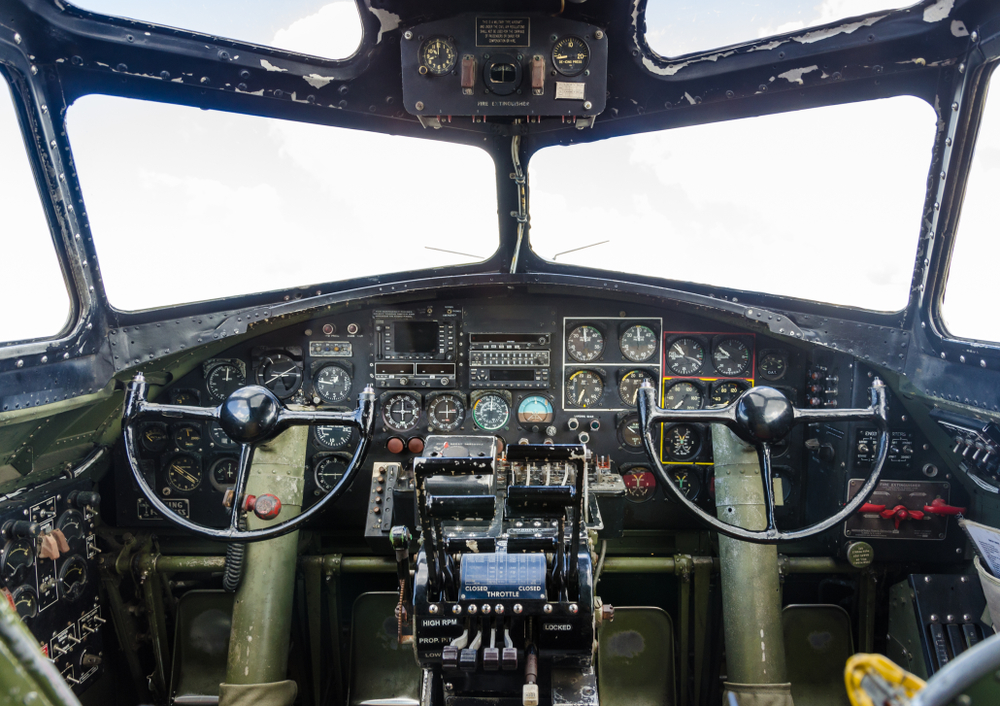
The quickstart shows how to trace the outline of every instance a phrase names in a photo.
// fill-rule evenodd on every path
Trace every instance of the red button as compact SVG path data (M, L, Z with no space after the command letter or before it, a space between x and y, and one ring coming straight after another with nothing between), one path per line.
M388 440L387 445L388 451L394 454L399 454L403 452L404 448L404 444L403 440L397 437L393 437Z
M424 448L424 442L422 438L418 437L414 437L408 440L407 447L411 453L418 454L422 452Z

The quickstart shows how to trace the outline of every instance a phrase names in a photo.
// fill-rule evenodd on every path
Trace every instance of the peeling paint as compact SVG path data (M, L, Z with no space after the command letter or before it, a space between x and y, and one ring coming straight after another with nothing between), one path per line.
M936 3L924 9L923 16L923 22L934 23L947 18L954 6L955 0L938 0Z
M752 47L747 50L747 53L758 51L769 51L774 49L788 42L790 40L774 40L774 41Z
M879 16L869 17L858 21L844 24L835 27L816 30L796 37L792 37L792 40L804 44L809 44L828 39L841 34L851 34L864 27L870 27L885 18L886 14Z
M479 553L478 541L469 539L471 540L466 540L466 545L469 550L474 553Z
M381 42L383 34L394 30L398 28L400 23L400 16L382 9L369 7L370 12L380 21L380 29L376 40L376 44Z
M287 69L282 68L274 65L265 59L261 59L260 62L261 66L270 72L287 72Z
M803 68L794 69L787 71L778 75L778 78L783 78L791 83L795 83L799 85L805 85L801 77L805 74L818 70L818 65L814 65Z
M314 73L303 77L304 80L310 85L317 89L321 89L329 83L336 79L333 77L325 77Z
M734 55L736 51L733 50L699 57L676 64L670 64L666 66L659 66L647 57L643 57L643 65L652 73L664 76L672 76L688 66L709 61L716 62L720 59Z
M952 20L950 28L951 34L956 37L964 37L969 35L969 31L963 21L959 20Z
M264 92L264 88L256 91L243 91L236 87L235 92L238 93L254 95L263 96ZM176 79L179 80L181 79Z
M685 92L684 96L687 101L692 105L695 105L696 103L695 99L687 92Z

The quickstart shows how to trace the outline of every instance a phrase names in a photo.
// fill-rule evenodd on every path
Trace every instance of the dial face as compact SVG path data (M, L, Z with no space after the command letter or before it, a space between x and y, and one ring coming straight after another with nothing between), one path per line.
M22 619L33 618L38 614L38 599L37 594L34 588L28 585L22 585L14 590L12 596L15 608L18 614Z
M283 399L292 396L299 388L302 381L302 370L301 363L282 353L275 353L264 357L260 362L256 372L257 383L266 387L273 391L279 398Z
M735 401L742 393L748 389L749 385L742 381L729 380L717 382L712 385L710 397L710 406L725 406Z
M8 541L4 548L2 558L2 576L9 585L25 580L28 571L35 563L35 554L32 541L25 538L21 538Z
M697 456L701 446L701 437L696 428L687 424L672 425L664 434L664 450L673 460L682 461L688 461Z
M179 449L187 451L193 450L199 447L202 439L202 435L201 431L198 427L191 425L185 425L175 428L173 435L174 442Z
M788 362L785 354L778 352L770 352L763 355L760 360L757 367L760 377L769 381L775 381L781 379L784 375L786 371Z
M567 339L567 351L574 360L581 362L591 362L599 358L604 350L605 342L603 334L596 327L589 325L582 325L573 329Z
M634 408L637 404L637 397L639 390L646 381L653 385L655 380L648 372L640 370L634 370L627 373L621 378L618 388L619 395L623 403Z
M174 489L181 492L189 492L195 490L200 484L202 479L201 470L197 461L194 457L183 455L178 455L171 460L166 469L167 483Z
M313 431L314 437L320 445L328 448L335 449L341 448L347 444L351 438L353 430L349 427L329 425L331 426L319 426L313 427Z
M598 374L589 370L581 370L571 375L566 384L566 394L567 404L573 407L584 408L592 407L599 403L603 395L604 389L603 382Z
M649 469L645 468L634 468L623 474L623 479L626 489L626 495L627 499L633 502L638 503L646 502L654 496L656 487L656 482L655 477Z
M642 362L650 359L655 354L657 343L657 337L654 331L648 326L637 324L628 328L622 335L620 341L620 346L623 356L632 362Z
M221 363L211 368L206 379L206 387L211 397L217 402L222 402L233 392L245 384L245 377L237 365L230 363Z
M397 394L390 397L383 406L382 416L385 427L395 431L407 431L413 429L418 424L420 413L420 405L417 399L408 394Z
M59 595L73 600L77 599L88 581L86 561L80 555L73 555L63 564L58 577Z
M200 404L200 400L196 391L192 390L180 390L173 393L171 396L172 403L179 405L196 406Z
M210 467L209 472L209 479L213 487L217 490L224 491L230 488L235 484L239 466L239 460L233 457L223 457L214 461Z
M668 388L664 397L663 408L673 410L689 410L700 409L702 406L702 395L701 391L694 383L688 382L678 382Z
M419 51L419 58L421 66L426 67L427 73L436 76L447 74L453 70L457 62L457 50L454 44L444 37L433 37L424 42Z
M693 501L697 499L700 494L702 486L701 481L696 470L692 468L679 468L672 470L671 475L672 480L679 488L684 496L688 499Z
M72 544L82 540L85 532L84 519L83 515L77 510L66 510L57 521L56 527L62 531L68 543Z
M553 407L548 398L540 395L533 395L524 398L519 404L517 412L517 419L520 424L550 424L554 418L554 412Z
M434 398L428 408L428 415L429 423L441 431L453 431L459 427L464 420L465 410L464 402L458 396L451 394L444 394Z
M704 347L697 340L690 338L682 338L674 341L667 350L667 364L671 371L678 375L693 375L701 369L705 354Z
M211 440L217 447L225 449L235 448L239 445L227 435L218 423L213 422L208 426L209 436Z
M166 425L162 423L152 422L141 427L140 436L140 440L143 447L149 451L156 453L165 450L169 444L170 438Z
M345 369L335 364L331 364L318 369L314 381L314 386L319 396L324 400L330 403L337 403L346 399L350 393L353 382L351 377Z
M349 464L349 459L339 455L333 455L329 456L325 456L315 463L314 468L314 480L318 488L325 492L331 491L341 480Z
M473 406L472 413L473 421L483 430L492 432L503 428L507 425L510 415L510 408L506 400L502 395L495 393L487 393L477 399Z
M583 73L589 64L590 56L590 50L586 43L578 37L568 36L559 40L554 46L552 52L553 65L562 75L572 77Z
M750 363L750 350L746 343L739 339L732 338L723 340L716 345L712 353L712 360L716 370L720 374L726 376L734 376L741 375L749 369Z
M621 442L629 448L638 449L643 447L643 441L640 424L638 417L634 415L630 415L622 420L619 425L618 430Z

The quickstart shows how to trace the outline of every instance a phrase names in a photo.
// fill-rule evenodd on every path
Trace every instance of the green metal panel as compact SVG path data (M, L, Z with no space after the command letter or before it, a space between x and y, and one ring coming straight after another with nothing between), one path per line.
M907 581L905 580L890 587L889 618L886 656L904 669L926 681L928 673L921 644L921 631L917 621L916 611L913 602L913 593Z
M219 686L225 678L232 619L233 595L222 591L197 590L187 592L179 601L177 607L170 694L172 699L200 696L218 696Z
M854 652L850 617L843 608L833 605L789 605L782 611L782 618L788 676L792 686L792 695L795 703L813 706L850 706L844 682L844 668L847 660Z
M398 592L371 592L362 594L354 603L352 611L351 675L349 687L349 706L358 706L367 701L386 701L394 698L398 704L405 704L407 699L418 702L421 674L412 645L399 645L397 637L397 620L394 612L398 601Z
M598 678L601 706L669 706L675 703L674 645L673 628L670 616L660 608L644 607L616 607L614 621L602 623L598 635Z

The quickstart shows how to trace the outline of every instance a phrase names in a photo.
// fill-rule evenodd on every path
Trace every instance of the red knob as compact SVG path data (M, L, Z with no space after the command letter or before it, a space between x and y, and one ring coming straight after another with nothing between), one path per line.
M414 437L408 440L407 447L411 453L418 454L422 452L424 448L424 442L422 438L418 437Z
M265 494L260 496L247 495L245 503L245 510L254 512L257 517L262 520L273 520L280 514L281 506L281 502L279 498L272 494Z
M881 505L869 503L864 503L858 511L860 513L881 513L885 508L885 504Z
M954 516L962 514L966 511L966 507L949 506L942 498L937 498L930 503L932 504L923 506L923 511L929 514L949 516Z
M896 507L883 510L879 515L884 519L894 519L894 526L897 530L901 521L911 519L920 520L924 518L924 512L917 510L911 510L902 505L897 505Z
M388 440L387 444L387 448L389 452L395 454L399 454L403 452L404 448L404 444L403 440L397 437L393 437Z

